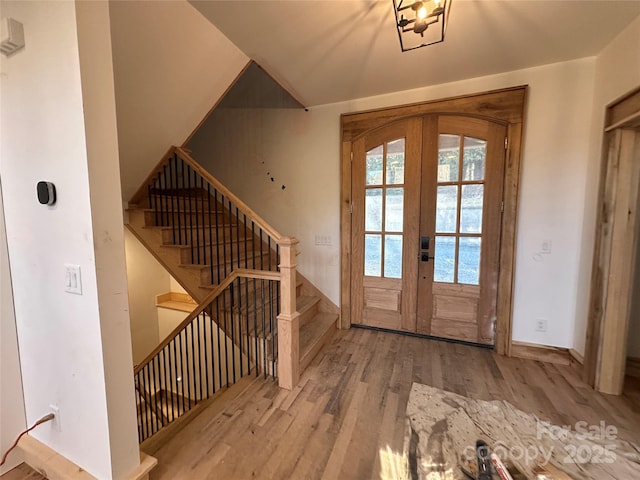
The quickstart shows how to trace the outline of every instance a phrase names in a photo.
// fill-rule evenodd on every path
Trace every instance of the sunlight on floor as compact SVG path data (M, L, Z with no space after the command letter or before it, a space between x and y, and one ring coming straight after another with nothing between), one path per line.
M388 444L385 448L380 449L379 453L380 459L380 480L394 480L398 479L403 480L409 479L408 466L408 458L402 453L397 453L392 450Z
M384 448L380 449L379 453L380 459L380 480L408 480L410 477L408 459L404 453L400 453L394 452L388 445ZM443 465L434 463L428 465L427 461L423 461L420 471L425 472L429 472L422 480L454 480L453 472L449 467L443 472Z

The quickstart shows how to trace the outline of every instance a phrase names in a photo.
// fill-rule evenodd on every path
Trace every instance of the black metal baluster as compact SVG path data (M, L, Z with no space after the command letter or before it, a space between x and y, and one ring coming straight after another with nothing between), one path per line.
M138 423L138 435L140 443L146 438L144 430L145 425L143 411L143 399L140 391L141 387L140 378L141 370L135 376L134 382L136 387L135 390L137 397L137 405L138 415L137 419Z
M223 313L224 317L225 331L225 338L223 339L224 343L225 359L226 386L228 387L230 384L229 377L230 379L229 370L228 341L227 336L228 328L228 322L229 324L226 314L227 305L231 302L228 299L228 290L225 290L223 294L225 298L222 303L223 307L225 310Z
M244 268L248 270L248 259L249 257L247 239L247 218L245 214L243 214L243 233L244 255Z
M271 375L274 379L276 376L276 363L278 343L276 341L276 331L278 328L278 319L277 314L274 318L273 311L275 307L277 313L278 303L277 297L278 295L278 282L275 282L272 280L269 281L272 289L275 288L276 294L276 303L271 305L271 349L272 353L271 358Z
M222 388L222 366L221 355L220 336L221 338L220 329L220 319L219 296L215 298L216 304L216 317L218 321L216 322L217 334L216 339L217 337L217 344L218 366L219 374L218 378L219 382L219 389Z
M243 278L239 277L237 280L238 284L236 293L237 299L237 329L237 339L238 337L237 347L239 350L240 357L239 355L239 376L241 379L244 375L244 367L242 359L242 352L244 343L243 340L243 306L244 302L243 298L242 285Z
M162 178L160 173L158 173L156 192L156 203L159 210L159 223L156 223L157 226L163 226L163 220L164 216L162 200L162 188L161 190L162 182Z
M180 218L180 212L176 212L176 208L175 202L176 198L176 189L174 185L177 174L176 155L174 152L173 157L169 158L169 191L171 199L171 237L173 241L174 246L176 242L176 213Z
M149 431L147 437L149 434L153 434L152 421L152 408L151 401L147 392L149 392L148 386L150 385L149 374L150 364L146 364L148 365L144 368L145 376L144 395L144 399L146 407L148 420L148 425Z
M142 412L142 408L140 408L140 385L138 382L138 375L136 374L133 379L133 383L135 386L136 410L136 421L138 429L138 443L142 443L144 433L142 431L142 418L141 416Z
M262 329L263 356L263 367L264 379L267 375L267 351L266 332L265 305L265 295L264 280L260 280L261 292L261 303L262 309L261 313Z
M174 402L173 387L172 380L171 357L171 348L169 343L164 347L166 360L167 382L167 386L165 390L167 396L169 396L171 403L171 412L172 414L171 421L175 420L177 416L176 408Z
M142 413L140 420L143 432L144 439L148 438L147 415L147 403L143 393L144 391L144 375L145 367L139 371L138 376L138 393L141 398L141 402L140 402Z
M252 261L253 269L257 268L256 267L256 254L255 241L256 237L255 228L255 224L252 220L251 225L251 231L252 251Z
M259 361L260 355L259 357L258 321L257 314L258 316L257 307L257 281L254 277L252 280L253 284L253 318L254 338L256 375L256 378L259 374ZM255 258L254 261L255 264Z
M200 240L201 234L199 222L198 199L197 183L197 179L198 175L194 168L193 172L194 206L195 228L196 226L197 237L196 244L197 252L196 256L198 265L202 265L201 258L201 254L200 249L201 244ZM191 185L191 179L190 182Z
M200 327L201 315L199 313L195 320L196 323L197 337L198 365L198 369L199 387L198 389L200 394L200 400L203 401L203 387L202 368L203 362L202 364L201 345L201 331Z
M220 283L220 241L219 218L219 212L218 191L214 188L215 200L214 204L215 208L215 228L216 234L215 238L216 244L216 256L217 274L217 278L214 282L212 278L212 284ZM222 222L224 222L224 213L222 210Z
M206 307L208 311L208 319L207 323L209 326L211 332L209 341L211 349L211 395L215 394L216 390L215 381L215 357L214 355L216 351L214 344L214 325L215 323L213 319L213 302Z
M187 349L187 328L185 327L180 334L180 368L182 375L182 411L185 412L191 408L191 397L187 397L189 390L189 353ZM184 350L183 347L183 336L184 338Z
M191 180L191 167L187 164L187 195L188 207L186 215L189 221L190 237L190 241L191 263L194 264L195 262L194 248L198 239L199 233L196 229L196 238L194 238L194 231L193 227L194 225L192 213L192 204L191 197L192 199Z
M182 413L180 409L180 402L178 398L180 396L179 391L179 383L178 381L179 375L177 363L177 336L172 339L170 344L173 348L173 379L174 391L176 398L176 404L178 411L179 417Z
M147 187L148 203L149 209L153 212L154 216L154 225L158 225L157 210L155 207L155 198L152 192L153 191L151 185L148 185Z
M164 348L157 354L162 372L160 378L162 386L161 391L165 400L165 405L167 400L166 393L166 370L165 365L166 365L164 353ZM169 417L168 404L167 406L167 414L162 418L166 418L167 421L169 421Z
M225 208L224 204L225 204L224 196L225 195L221 194L221 200L223 216L222 236L223 238L222 248L223 252L223 257L221 261L223 262L223 269L224 279L227 275L227 256L226 233L225 222L227 221L226 216Z
M176 406L174 403L174 383L172 363L171 354L171 344L174 342L169 342L165 347L166 351L168 376L168 383L167 392L171 395L172 415L172 422L179 414L179 410L176 415Z
M231 200L228 200L229 224L229 255L228 260L229 258L229 272L232 272L234 270L234 266L233 243L234 241L233 236L233 209L232 205ZM226 271L225 274L226 277Z
M273 344L273 287L273 281L269 280L268 282L269 294L269 333L271 341L271 344ZM273 362L272 364L272 376L275 376L275 373L273 369Z
M169 215L167 201L167 195L166 191L167 185L167 175L166 171L167 171L166 165L163 165L162 170L162 175L161 202L163 205L164 211L164 215L162 219L163 226L169 225Z
M213 219L210 217L217 214L211 212L211 196L210 185L207 181L207 207L209 214L209 222L208 227L209 233L208 242L210 279L211 284L215 284L214 279L213 267L214 263L213 254L213 242L212 227ZM216 222L217 224L217 217Z
M184 232L184 243L181 239L180 245L185 245L189 244L189 241L187 233L187 226L185 198L186 191L185 182L185 164L184 160L180 157L180 182L181 186L179 199L181 200L180 214L179 219L183 220L178 222L183 224L180 227L181 237Z
M229 285L230 293L230 310L229 308L230 316L231 344L232 350L236 344L235 339L235 324L234 311L236 306L235 303L234 286L235 280ZM235 352L232 351L232 358L233 380L234 385L236 381Z
M184 189L179 186L184 185L184 160L180 157L176 157L176 200L178 204L178 244L183 245L187 243L187 233L185 229L184 236L184 243L182 240L182 217L184 209L184 199L182 194ZM180 199L182 199L182 206L180 206ZM178 164L178 158L181 161ZM177 166L180 165L180 168Z
M210 214L206 209L204 198L204 192L203 177L198 174L199 183L200 183L198 193L200 205L201 213L202 237L202 250L201 254L203 259L202 264L207 265L206 247L207 243L206 241L207 219Z
M267 240L267 254L268 266L268 270L273 270L272 264L271 261L271 237L272 236L268 235Z
M189 405L191 409L191 401L194 400L197 404L196 379L195 356L194 334L193 325L193 321L188 324L186 329L187 333L187 340L188 338L188 332L190 326L191 334L191 351L189 355L191 358L191 366L192 370L191 372L193 379L193 392L192 389L192 384L190 380L189 385ZM188 370L190 365L187 365ZM187 352L189 347L187 346ZM188 364L188 357L187 362Z
M154 363L155 358L154 356L151 360L149 371L149 402L151 405L151 411L155 417L155 428L152 430L155 434L160 428L160 420L158 417L158 410L156 407L156 398L151 390L152 384L154 391L156 386L156 367Z
M235 241L236 245L236 257L237 259L236 268L241 268L241 264L240 239L240 225L239 227L240 221L239 210L237 206L235 210L236 222L236 237Z
M204 354L205 376L205 398L208 398L210 396L209 387L209 367L207 350L208 348L208 344L207 340L209 336L207 333L207 327L208 323L204 309L201 315L202 315L203 331L203 336L202 338L204 346Z
M263 232L262 228L259 229L260 239L260 259L259 257L260 263L260 270L264 270L264 261L263 263L264 258L263 245L264 247Z

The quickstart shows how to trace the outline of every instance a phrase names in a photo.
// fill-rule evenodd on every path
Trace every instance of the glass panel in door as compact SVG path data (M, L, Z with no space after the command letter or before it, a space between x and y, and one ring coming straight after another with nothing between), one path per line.
M484 175L486 159L486 140L461 135L439 134L436 206L434 267L434 282L475 285L479 285L479 277L484 195Z
M399 138L376 146L366 152L365 197L365 250L364 275L383 278L391 278L398 279L402 278L404 203L405 139Z

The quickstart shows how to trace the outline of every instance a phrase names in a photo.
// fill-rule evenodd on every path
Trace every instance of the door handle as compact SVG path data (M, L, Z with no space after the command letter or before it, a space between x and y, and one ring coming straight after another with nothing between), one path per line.
M421 261L426 262L428 262L430 258L432 259L434 258L429 256L429 252L422 252L420 256Z

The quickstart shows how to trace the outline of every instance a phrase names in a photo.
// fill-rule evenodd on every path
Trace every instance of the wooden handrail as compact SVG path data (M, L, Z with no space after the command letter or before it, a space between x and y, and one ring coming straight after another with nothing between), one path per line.
M238 278L250 278L279 281L281 278L280 272L248 269L235 269L198 304L190 314L177 326L167 336L148 356L134 368L134 375L140 371L161 351L174 339L177 334L181 331L192 321L212 302L230 285Z
M183 148L174 146L170 148L161 161L154 169L131 199L131 203L136 204L142 200L147 193L147 187L153 180L173 153L177 153L188 165L196 171L219 192L224 196L232 201L237 208L248 218L269 235L279 244L284 237L271 226L252 209L193 159Z

